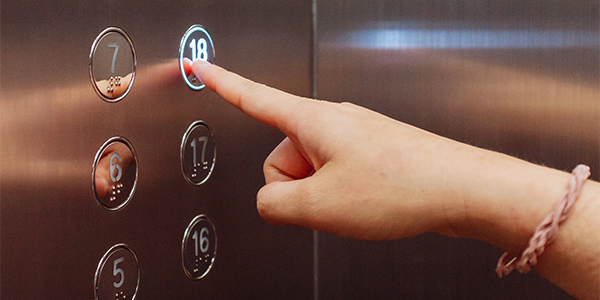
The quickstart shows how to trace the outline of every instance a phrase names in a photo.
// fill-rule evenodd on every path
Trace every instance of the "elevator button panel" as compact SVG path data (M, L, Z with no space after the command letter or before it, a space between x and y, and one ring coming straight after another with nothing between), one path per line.
M214 47L213 42L208 32L200 25L192 25L182 38L179 51L179 60L180 70L184 79L184 80L189 87L195 90L199 90L204 88L204 84L197 78L191 70L191 63L198 59L207 61L213 63L214 61Z
M137 156L131 143L123 137L113 137L106 141L98 151L94 160L92 175L92 187L94 195L100 206L108 210L118 210L125 206L134 194L137 182L138 172Z
M101 32L94 42L92 46L89 59L89 70L92 83L96 91L101 98L109 102L116 102L124 98L130 90L135 78L136 62L135 51L131 40L128 36L122 29L114 27L110 27Z
M140 273L139 264L137 257L130 247L125 244L117 244L109 249L103 256L98 265L95 276L95 300L123 300L134 299L138 290Z
M187 130L183 137L180 151L181 163L181 167L183 175L188 182L194 185L200 185L207 181L213 170L216 158L216 147L213 134L207 125L201 121L195 121Z
M194 218L186 229L182 243L182 263L185 274L191 279L198 280L205 276L210 270L215 259L217 248L217 238L215 228L212 222L204 215L199 215Z

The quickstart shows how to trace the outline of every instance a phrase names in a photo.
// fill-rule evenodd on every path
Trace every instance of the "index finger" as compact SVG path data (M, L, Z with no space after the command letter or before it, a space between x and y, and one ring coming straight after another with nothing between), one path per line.
M203 60L196 60L192 65L192 69L195 75L210 89L216 92L227 101L251 117L258 121L278 129L286 134L291 130L288 126L288 122L296 116L300 107L307 99L292 95L270 87L252 81Z

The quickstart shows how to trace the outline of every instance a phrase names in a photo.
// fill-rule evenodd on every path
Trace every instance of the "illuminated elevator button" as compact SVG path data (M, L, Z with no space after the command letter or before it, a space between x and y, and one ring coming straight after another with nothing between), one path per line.
M101 98L110 102L116 102L124 98L129 91L133 83L135 76L136 60L134 48L130 39L124 31L115 27L110 27L101 32L92 45L89 60L89 70L92 83L96 91Z
M200 25L192 25L182 38L179 51L179 60L180 70L184 79L184 80L189 87L195 90L199 90L204 88L204 84L197 78L191 70L190 66L192 62L198 59L204 60L213 63L214 61L214 47L213 42L208 32Z
M124 138L120 137L113 137L104 143L97 153L94 161L92 175L92 186L96 200L104 208L110 210L118 210L125 206L134 194L136 186L138 173L137 166L137 158L135 152L131 143Z
M199 215L193 219L186 229L182 243L182 263L185 274L190 278L195 280L200 279L206 275L210 270L215 259L217 248L217 241L216 232L213 223L204 215Z
M200 185L205 182L211 174L214 167L216 156L216 147L213 134L207 125L201 121L195 121L187 130L183 137L180 151L181 163L181 169L186 180L193 185Z
M94 293L96 300L121 300L134 299L138 289L140 272L138 259L134 252L126 244L117 244L109 249L104 255L100 261L97 268L94 280L94 284L95 288Z

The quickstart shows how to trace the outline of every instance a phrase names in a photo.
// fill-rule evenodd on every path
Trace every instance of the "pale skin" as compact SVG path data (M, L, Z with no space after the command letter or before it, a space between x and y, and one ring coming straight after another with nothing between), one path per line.
M526 247L536 227L566 193L570 177L569 173L540 166L499 153L474 147L436 135L349 103L335 103L298 97L251 81L217 66L199 60L192 63L192 70L208 88L215 91L227 101L254 119L282 131L287 137L273 151L264 163L265 186L257 194L257 210L265 220L276 225L289 224L359 239L388 240L404 238L427 232L434 232L455 237L466 237L485 241L515 255L520 254ZM561 224L558 238L545 249L533 269L578 299L600 299L600 183L588 179L568 219Z

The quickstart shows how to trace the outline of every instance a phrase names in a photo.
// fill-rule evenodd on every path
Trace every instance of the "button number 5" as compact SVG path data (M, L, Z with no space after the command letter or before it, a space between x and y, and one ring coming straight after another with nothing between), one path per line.
M119 288L123 285L125 276L124 272L121 268L117 268L117 265L122 262L124 261L124 257L120 257L122 258L115 259L113 266L113 276L117 277L120 273L120 281L118 282L113 282L113 284L115 288Z

